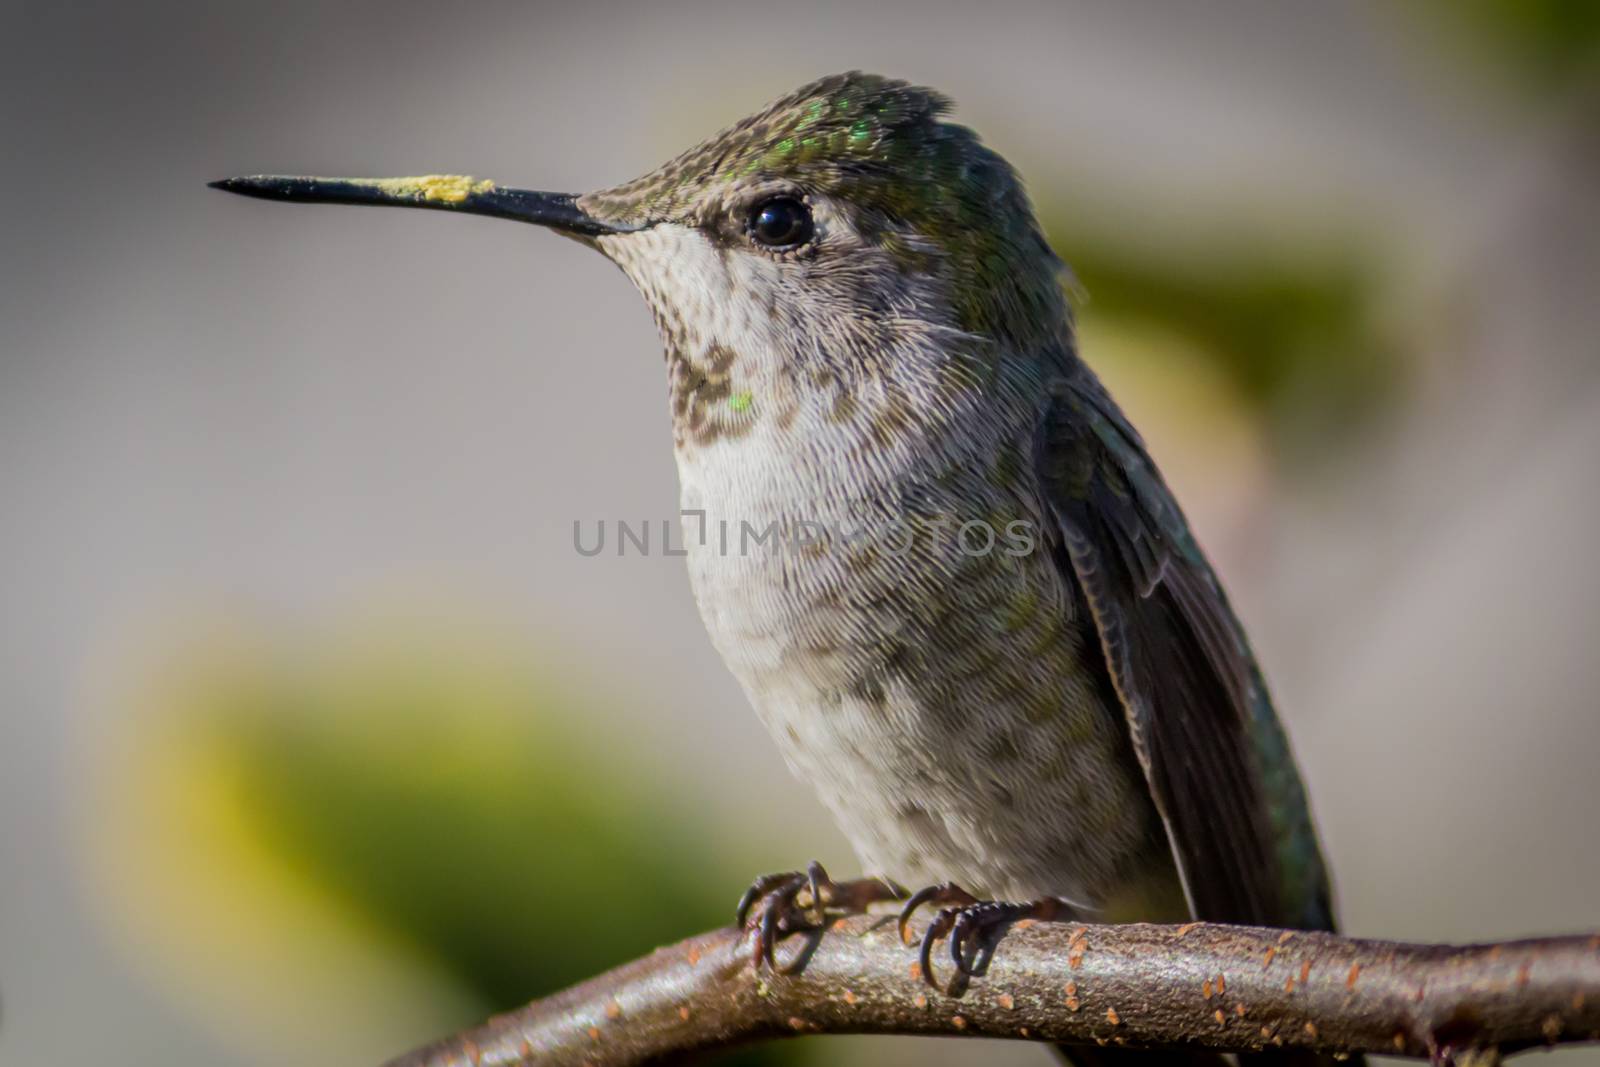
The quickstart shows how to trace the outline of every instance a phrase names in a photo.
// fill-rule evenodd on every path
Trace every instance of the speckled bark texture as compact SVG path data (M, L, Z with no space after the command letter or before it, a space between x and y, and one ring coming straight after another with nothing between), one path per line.
M1369 1052L1481 1064L1529 1047L1600 1039L1600 934L1467 946L1425 945L1359 940L1330 934L1192 923L1181 926L1018 923L995 950L986 973L953 995L933 991L921 980L914 957L880 916L839 919L826 933L788 939L779 954L779 972L753 970L745 933L730 927L689 939L469 1031L392 1060L386 1067L479 1067L483 1065L632 1065L680 1053L775 1037L822 1033L938 1034L1137 1047L1193 1047L1242 1052L1282 1046L1338 1054Z

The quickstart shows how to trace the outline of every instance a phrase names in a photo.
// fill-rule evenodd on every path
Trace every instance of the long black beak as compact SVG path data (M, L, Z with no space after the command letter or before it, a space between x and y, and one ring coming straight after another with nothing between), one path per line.
M535 224L572 234L591 237L639 230L641 225L612 223L593 217L578 207L574 195L498 187L491 181L453 175L437 175L380 179L355 179L267 175L226 178L209 183L211 187L251 197L292 202L358 204L420 208L490 216Z

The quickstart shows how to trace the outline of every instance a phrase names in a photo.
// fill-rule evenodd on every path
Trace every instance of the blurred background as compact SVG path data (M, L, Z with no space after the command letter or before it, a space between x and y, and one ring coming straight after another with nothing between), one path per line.
M282 209L206 191L205 179L263 171L366 175L462 171L534 188L583 190L620 182L813 76L858 66L935 85L1026 177L1052 238L1080 281L1083 348L1148 436L1252 632L1309 779L1349 932L1407 939L1481 939L1599 927L1600 569L1590 558L1600 511L1600 6L1584 2L899 3L489 4L38 4L8 2L0 28L0 218L0 1063L367 1064L725 919L749 876L819 857L841 874L855 863L812 794L792 779L702 634L680 559L576 553L572 525L673 516L676 489L658 343L643 303L602 259L532 228L422 213ZM972 1043L808 1038L745 1062L953 1064L980 1054ZM995 1062L1040 1064L1038 1049L994 1046Z

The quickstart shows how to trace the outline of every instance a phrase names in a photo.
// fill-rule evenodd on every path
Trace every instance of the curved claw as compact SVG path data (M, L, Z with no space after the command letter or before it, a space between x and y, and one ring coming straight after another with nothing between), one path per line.
M950 935L949 944L951 958L959 973L969 977L975 976L974 958L969 958L963 951L967 941L979 930L976 918L982 905L963 907L957 911Z
M756 883L752 883L741 896L736 906L735 925L741 927L745 925L751 908L758 896Z
M797 873L790 876L766 895L762 910L755 950L754 966L759 969L763 958L773 970L777 967L775 955L777 941L781 933L786 933L785 922L788 917L788 910L792 905L793 895L806 885L806 876Z
M774 958L776 938L776 911L775 902L768 899L768 906L764 908L760 916L756 936L753 940L753 967L759 970L764 960L770 960Z
M909 925L916 911L923 905L940 895L948 884L925 887L913 893L902 907L897 920L897 931L902 944L910 944Z
M818 860L812 860L808 865L806 874L808 887L811 895L812 907L820 912L824 905L823 894L823 886L833 884L826 870Z
M753 963L758 970L764 960L776 970L776 943L790 934L803 930L822 928L831 912L865 912L874 902L903 899L907 891L890 879L869 877L838 883L834 882L820 862L812 861L804 872L795 871L766 875L756 879L744 892L736 909L736 923L744 929L754 925Z
M777 887L793 879L804 877L800 872L791 871L765 875L754 880L741 896L736 909L736 925L742 927L746 924L751 908L757 900L768 895Z
M986 963L983 939L986 932L1023 918L1053 921L1064 911L1082 907L1063 897L1046 897L1023 903L1000 901L981 901L957 885L945 883L920 889L908 899L898 917L898 932L903 943L909 943L909 923L918 907L931 902L945 905L927 929L920 944L919 959L922 975L929 985L938 988L931 971L932 950L939 938L949 935L948 951L960 978L978 977L980 964Z
M945 882L918 890L907 901L903 907L898 918L898 932L902 942L909 945L908 926L916 910L922 905L930 902L966 906L979 903L978 899L954 882Z
M953 908L942 909L925 932L919 951L919 963L923 979L931 988L938 989L931 962L932 950L939 939L949 932L955 920L957 909Z

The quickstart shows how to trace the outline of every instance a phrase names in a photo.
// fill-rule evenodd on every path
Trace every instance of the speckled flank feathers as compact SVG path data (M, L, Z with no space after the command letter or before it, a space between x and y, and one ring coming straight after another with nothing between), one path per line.
M910 884L955 879L973 891L1014 898L1068 896L1095 917L1331 924L1325 877L1296 771L1239 625L1139 438L1078 356L1059 270L1014 171L966 128L946 121L946 98L904 83L852 72L807 85L639 180L578 199L585 212L634 231L590 238L643 292L664 338L692 583L711 637L799 775L814 783L870 870ZM804 203L815 235L795 248L768 249L750 238L752 211L775 196ZM975 524L1032 531L1029 552L974 552L959 532ZM751 531L809 529L801 551L750 543Z

